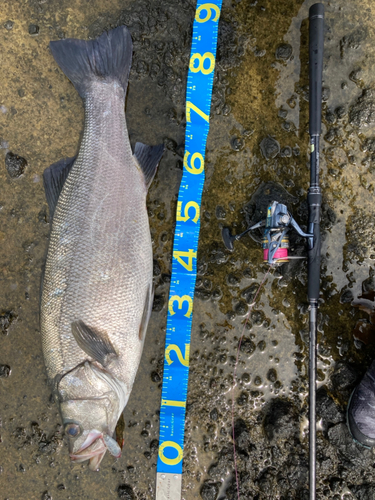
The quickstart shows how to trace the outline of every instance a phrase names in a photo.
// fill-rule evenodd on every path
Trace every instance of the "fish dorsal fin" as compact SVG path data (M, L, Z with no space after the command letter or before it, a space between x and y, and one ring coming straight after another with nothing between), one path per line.
M45 191L47 202L49 207L50 217L52 219L58 200L64 184L73 165L76 159L76 157L69 158L63 159L51 165L44 171L43 175L43 179Z
M118 356L112 344L106 334L98 332L86 325L81 319L73 322L71 326L73 335L77 343L82 350L92 358L99 362L102 366L106 366L114 357Z
M136 160L144 175L146 186L148 189L154 177L159 163L164 152L164 145L162 144L155 146L148 146L142 143L138 142L135 144L134 155Z
M153 303L154 289L152 285L150 285L147 292L144 309L140 325L139 332L139 337L140 341L143 341L145 337L149 320L151 315Z

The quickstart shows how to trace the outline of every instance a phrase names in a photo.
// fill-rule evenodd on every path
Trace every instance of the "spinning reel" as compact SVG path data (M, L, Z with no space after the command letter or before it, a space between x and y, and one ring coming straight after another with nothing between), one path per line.
M288 232L291 227L301 236L307 239L309 248L311 248L313 241L313 234L303 232L295 220L288 211L285 205L274 200L267 210L267 218L246 229L244 232L238 235L232 235L228 227L222 228L222 235L225 245L228 250L233 251L234 247L234 241L238 240L246 234L259 228L264 227L262 244L263 252L263 260L270 265L280 264L296 258L304 258L302 257L295 257L289 256L289 243Z

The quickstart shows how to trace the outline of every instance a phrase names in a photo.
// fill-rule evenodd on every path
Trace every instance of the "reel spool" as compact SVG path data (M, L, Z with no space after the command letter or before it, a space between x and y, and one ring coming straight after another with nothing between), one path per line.
M313 234L304 233L300 227L288 211L285 205L274 200L267 210L267 218L250 227L242 233L238 235L232 235L229 228L226 227L222 229L222 235L225 246L230 251L234 251L234 242L242 237L249 232L264 226L264 231L262 243L263 253L263 260L270 265L275 265L287 262L291 259L300 257L289 257L289 239L287 233L292 226L299 235L310 240L313 238Z

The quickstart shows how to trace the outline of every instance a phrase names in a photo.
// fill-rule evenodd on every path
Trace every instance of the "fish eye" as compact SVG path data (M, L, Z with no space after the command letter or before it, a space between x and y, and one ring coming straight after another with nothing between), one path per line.
M74 423L70 423L65 426L65 431L68 436L73 437L78 437L81 433L81 429L79 425Z

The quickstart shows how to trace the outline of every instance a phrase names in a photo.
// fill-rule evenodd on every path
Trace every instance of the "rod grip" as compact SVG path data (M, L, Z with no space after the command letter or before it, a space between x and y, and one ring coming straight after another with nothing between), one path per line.
M309 126L309 135L319 135L321 131L322 89L323 55L324 31L324 6L320 2L311 6L309 10L309 111L310 115Z

